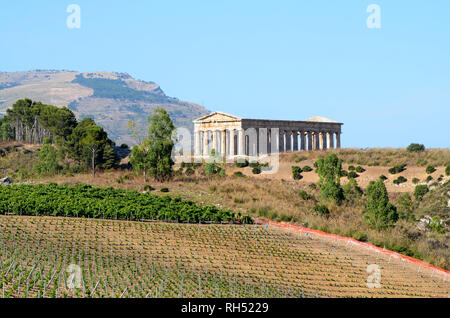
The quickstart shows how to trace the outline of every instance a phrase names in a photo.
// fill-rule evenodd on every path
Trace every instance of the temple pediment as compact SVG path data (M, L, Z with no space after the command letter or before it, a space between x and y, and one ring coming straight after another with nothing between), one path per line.
M215 112L208 115L202 117L195 120L194 123L217 122L240 121L241 119L242 118L232 115L221 112Z

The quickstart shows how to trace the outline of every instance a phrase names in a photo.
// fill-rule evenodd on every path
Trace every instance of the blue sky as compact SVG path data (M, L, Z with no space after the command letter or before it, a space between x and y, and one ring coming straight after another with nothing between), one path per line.
M342 141L344 147L404 147L413 142L423 143L428 147L450 147L450 0L418 1L342 0L274 1L253 0L156 1L140 0L118 1L62 0L28 1L3 1L0 5L0 71L12 71L42 69L61 69L81 71L109 71L126 72L138 79L157 82L168 95L199 103L211 110L219 110L247 118L265 118L302 120L318 115L344 122ZM73 3L81 6L81 29L70 29L66 26L67 6ZM371 3L381 7L381 29L369 29L365 23L369 15L366 10Z

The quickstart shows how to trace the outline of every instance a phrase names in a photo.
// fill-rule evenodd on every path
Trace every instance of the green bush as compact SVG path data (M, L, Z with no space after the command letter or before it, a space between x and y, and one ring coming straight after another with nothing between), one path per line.
M313 211L322 216L327 217L329 216L330 212L328 208L324 205L316 205L315 207L314 205Z
M340 175L344 177L349 176L347 175L350 173L345 170L341 170Z
M450 165L449 163L446 167L445 174L446 172L446 176L450 176Z
M348 168L349 171L355 171L356 168L352 165L351 164Z
M160 189L160 192L166 193L170 191L169 190L167 187L164 187Z
M399 184L407 182L407 179L405 177L401 176L400 176L392 182L395 183L393 184L399 185Z
M300 192L299 190L299 195L302 200L309 200L311 199L311 195L307 192L305 190L301 190Z
M430 175L426 177L428 178L424 179L426 180L424 181L428 183L433 180L433 177Z
M144 191L153 191L156 189L154 188L150 185L145 185L144 187Z
M234 176L239 177L246 177L245 174L244 174L240 171L236 171L235 173L234 171Z
M421 152L425 151L425 146L422 144L415 143L411 143L407 148L407 151L410 152Z
M357 171L355 172L362 173L366 171L363 167L359 166L357 166L355 170Z
M388 179L385 175L382 175L378 178L384 181Z
M310 172L314 170L309 166L305 166L301 169L305 172Z
M261 168L258 166L254 167L253 166L252 173L255 174L261 174Z
M406 164L399 164L389 169L389 173L394 174L396 174L404 171L406 166Z
M426 168L426 172L427 174L431 174L436 171L436 168L434 166L430 165L429 164Z
M422 200L423 196L429 191L428 187L425 185L417 185L415 188L414 192L414 196L417 201L418 201Z
M441 224L441 221L439 217L437 216L433 216L431 220L429 226L435 231L442 234L446 233L444 228Z
M249 166L249 161L245 159L246 160L238 159L240 160L236 161L235 166L241 168L243 168Z
M359 177L359 175L354 171L350 171L347 176L349 180L351 179L355 179Z
M415 177L415 178L412 179L412 183L415 184L417 184L421 181L419 179Z
M291 167L292 173L294 180L298 180L302 179L302 174L301 176L302 169L300 167L296 166L293 166Z

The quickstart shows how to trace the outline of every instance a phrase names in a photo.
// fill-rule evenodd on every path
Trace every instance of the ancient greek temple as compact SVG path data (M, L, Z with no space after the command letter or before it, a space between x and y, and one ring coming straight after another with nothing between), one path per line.
M265 154L307 150L320 150L341 148L341 128L343 124L323 117L316 117L303 121L245 119L220 112L215 112L194 121L194 151L196 156L208 156L213 148L216 153L226 157L241 156L251 156Z

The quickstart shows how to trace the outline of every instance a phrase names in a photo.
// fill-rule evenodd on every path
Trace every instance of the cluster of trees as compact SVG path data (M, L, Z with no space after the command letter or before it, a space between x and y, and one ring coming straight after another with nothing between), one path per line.
M323 201L332 201L339 205L346 201L353 202L362 196L363 192L354 178L349 178L349 182L342 188L340 184L340 179L342 175L342 161L333 153L321 158L316 163L319 179L318 186L320 190L320 196ZM363 216L367 223L374 228L381 229L389 226L395 223L399 217L396 207L390 203L387 191L383 179L370 182L366 190L366 199L365 208L363 212Z
M17 101L7 112L6 116L0 120L1 139L6 140L13 140L30 143L43 144L39 158L39 162L36 168L38 172L46 174L53 174L60 170L58 163L70 158L83 167L91 167L94 175L96 167L110 168L117 164L118 158L113 148L114 144L108 137L106 132L90 118L85 118L79 123L71 110L66 107L61 108L36 102L29 99L23 99Z
M234 212L230 210L221 210L214 206L199 206L192 202L166 196L160 196L140 193L134 190L121 190L110 188L97 188L87 185L77 185L73 187L65 185L47 184L49 185L14 185L6 187L0 187L0 214L10 213L18 215L53 216L100 218L130 220L160 220L195 223L212 222L242 222L253 223L250 217L238 219Z

